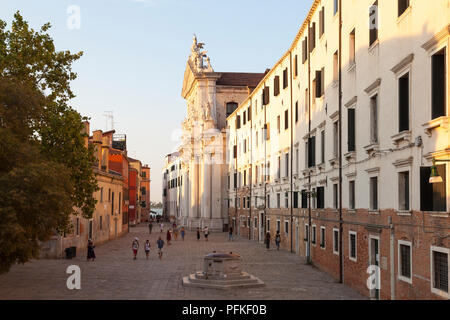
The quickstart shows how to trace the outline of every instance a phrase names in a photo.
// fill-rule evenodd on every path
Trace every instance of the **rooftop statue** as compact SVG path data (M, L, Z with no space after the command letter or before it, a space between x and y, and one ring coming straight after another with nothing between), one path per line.
M205 43L198 43L196 35L194 33L193 39L193 43L191 47L191 51L190 60L195 68L197 72L201 73L206 71L207 72L213 72L209 57L207 57L207 51L202 51L203 48L204 50ZM204 60L206 57L207 59L207 64L205 67Z

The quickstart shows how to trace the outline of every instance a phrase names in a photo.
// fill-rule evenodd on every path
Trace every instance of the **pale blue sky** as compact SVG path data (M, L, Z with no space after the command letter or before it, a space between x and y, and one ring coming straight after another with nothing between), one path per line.
M35 30L48 21L52 24L51 34L58 50L85 51L84 56L73 66L79 77L71 86L77 96L70 104L83 115L91 117L91 130L106 129L106 119L103 115L105 111L113 111L116 132L127 134L129 155L151 166L152 185L151 196L152 201L161 201L161 173L164 156L172 151L176 144L171 138L172 131L179 129L187 111L181 95L183 76L192 41L192 35L196 32L199 42L205 42L214 71L243 72L262 72L273 65L290 46L311 4L310 0L124 0L2 0L0 4L0 19L7 21L9 26L14 13L18 9ZM69 17L67 10L70 5L78 5L81 11L81 29L70 30L66 24Z

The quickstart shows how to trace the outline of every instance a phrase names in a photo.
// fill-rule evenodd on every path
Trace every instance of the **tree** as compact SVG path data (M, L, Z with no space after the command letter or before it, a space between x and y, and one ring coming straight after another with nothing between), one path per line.
M45 241L57 231L62 232L70 232L70 214L78 214L74 208L79 208L85 218L90 218L95 208L95 200L92 195L98 188L95 175L92 169L95 160L92 147L86 148L83 121L88 120L68 105L68 101L74 97L69 83L77 77L72 70L72 63L82 57L82 51L74 55L68 51L56 51L53 41L47 32L51 24L46 24L37 32L30 28L18 11L14 16L10 32L6 28L6 23L0 19L0 194L0 272L7 271L12 263L18 262L23 263L39 254L39 241Z

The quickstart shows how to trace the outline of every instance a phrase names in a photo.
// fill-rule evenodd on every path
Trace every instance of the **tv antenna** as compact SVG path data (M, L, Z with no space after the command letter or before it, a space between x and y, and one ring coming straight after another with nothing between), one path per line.
M111 129L109 130L114 130L114 120L113 111L105 111L103 114L103 115L105 118L106 126L105 130L108 131L108 121L110 121L111 125Z

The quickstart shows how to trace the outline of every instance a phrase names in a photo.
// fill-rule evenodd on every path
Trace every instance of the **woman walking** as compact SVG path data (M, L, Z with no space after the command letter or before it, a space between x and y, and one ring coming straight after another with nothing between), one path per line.
M267 232L265 239L266 249L269 250L270 248L270 243L271 237L270 232Z
M137 255L139 247L139 244L138 239L139 238L135 237L132 243L132 251L133 249L134 259L132 260L136 260L137 259Z
M280 247L281 238L280 233L278 230L275 238L275 241L277 248L278 251Z
M167 244L170 245L171 238L171 234L169 229L167 232L166 238L167 240Z
M147 239L145 244L145 248L146 258L148 261L150 250L150 243L148 239Z
M94 249L95 247L91 239L88 240L88 245L87 250L88 248L87 255L87 260L88 262L91 258L93 262L94 261L96 256L95 255Z
M184 241L185 235L185 229L183 226L181 229L181 236L183 241Z
M208 241L209 230L207 226L205 226L204 231L204 236L206 241Z
M200 228L197 228L197 239L199 242L200 238Z
M175 226L174 230L173 228L173 234L176 242L178 236L178 232L179 232L177 227Z
M162 222L160 225L161 234L162 233L164 228L164 224Z

